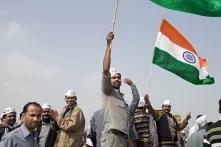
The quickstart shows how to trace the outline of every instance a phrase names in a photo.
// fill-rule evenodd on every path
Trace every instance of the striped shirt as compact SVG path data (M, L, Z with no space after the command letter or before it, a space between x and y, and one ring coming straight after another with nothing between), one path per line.
M150 122L149 114L145 112L143 107L138 107L135 112L135 127L138 134L138 140L144 142L151 144L152 144L151 139L150 131L149 126L149 120Z
M220 120L215 123L209 126L206 130L204 142L204 147L221 147L221 120Z

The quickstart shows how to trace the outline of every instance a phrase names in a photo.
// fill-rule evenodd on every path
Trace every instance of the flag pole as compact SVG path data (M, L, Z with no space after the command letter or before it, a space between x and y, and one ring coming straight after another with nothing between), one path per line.
M116 20L118 10L119 0L116 0L115 3L115 10L113 18L112 27L112 31L114 34L115 30ZM111 41L110 48L112 48L112 43Z
M150 85L151 78L152 72L152 66L153 64L151 62L150 69L147 85L147 93L148 93Z
M119 0L116 0L115 3L115 10L113 18L112 29L113 34L115 31L116 19L118 10Z

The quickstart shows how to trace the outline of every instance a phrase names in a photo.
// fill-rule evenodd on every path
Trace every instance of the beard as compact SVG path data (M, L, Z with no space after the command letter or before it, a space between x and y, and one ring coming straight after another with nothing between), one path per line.
M51 120L51 118L49 117L43 117L42 120L42 122L49 124Z

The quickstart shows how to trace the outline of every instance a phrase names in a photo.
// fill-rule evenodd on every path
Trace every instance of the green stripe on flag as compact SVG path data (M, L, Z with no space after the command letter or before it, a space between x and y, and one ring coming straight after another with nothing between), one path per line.
M176 59L172 56L166 52L156 47L155 47L153 60L152 62L157 65L167 70L188 81L192 83L197 85L208 84L212 84L214 83L214 79L208 76L204 79L199 79L199 70L195 67L188 64L182 62Z
M153 2L161 6L166 7L166 8L175 10L180 11L192 13L204 16L217 17L221 17L221 0L150 0Z

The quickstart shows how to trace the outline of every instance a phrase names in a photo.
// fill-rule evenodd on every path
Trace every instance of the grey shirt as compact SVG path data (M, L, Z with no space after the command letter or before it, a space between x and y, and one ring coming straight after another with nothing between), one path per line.
M110 131L108 130L114 129L118 130L128 135L129 135L129 123L132 113L133 111L133 114L136 108L137 107L129 108L125 101L122 93L120 93L120 91L114 89L111 84L111 77L112 76L108 75L109 76L103 75L102 80L102 92L104 100L104 117L103 128L105 132ZM131 88L133 96L133 100L136 99L136 102L133 102L137 105L139 101L139 94L135 85L131 85Z
M91 137L89 137L92 141L94 145L94 146L98 147L102 146L100 144L100 140L102 131L102 127L104 115L104 109L98 109L100 110L96 111L92 117L90 124L91 129L89 133L89 136Z
M100 140L103 127L102 125L104 121L103 122L104 116L104 108L97 110L92 117L91 121L90 122L90 131L88 135L88 136L92 141L94 145L95 142L96 146L96 147L100 147ZM132 133L133 129L133 122L132 120L134 116L134 112L139 102L140 98L137 91L135 87L134 88L134 96L132 101L129 107L129 117L130 121L129 132L129 137L133 136L134 133Z
M41 130L39 136L39 143L41 147L44 147L45 146L47 137L49 133L51 127L49 122L49 124L47 123L42 122Z
M2 138L2 142L0 142L0 147L40 147L38 143L37 142L37 137L34 136L36 135L32 135L23 123L20 127L14 130L6 135Z

